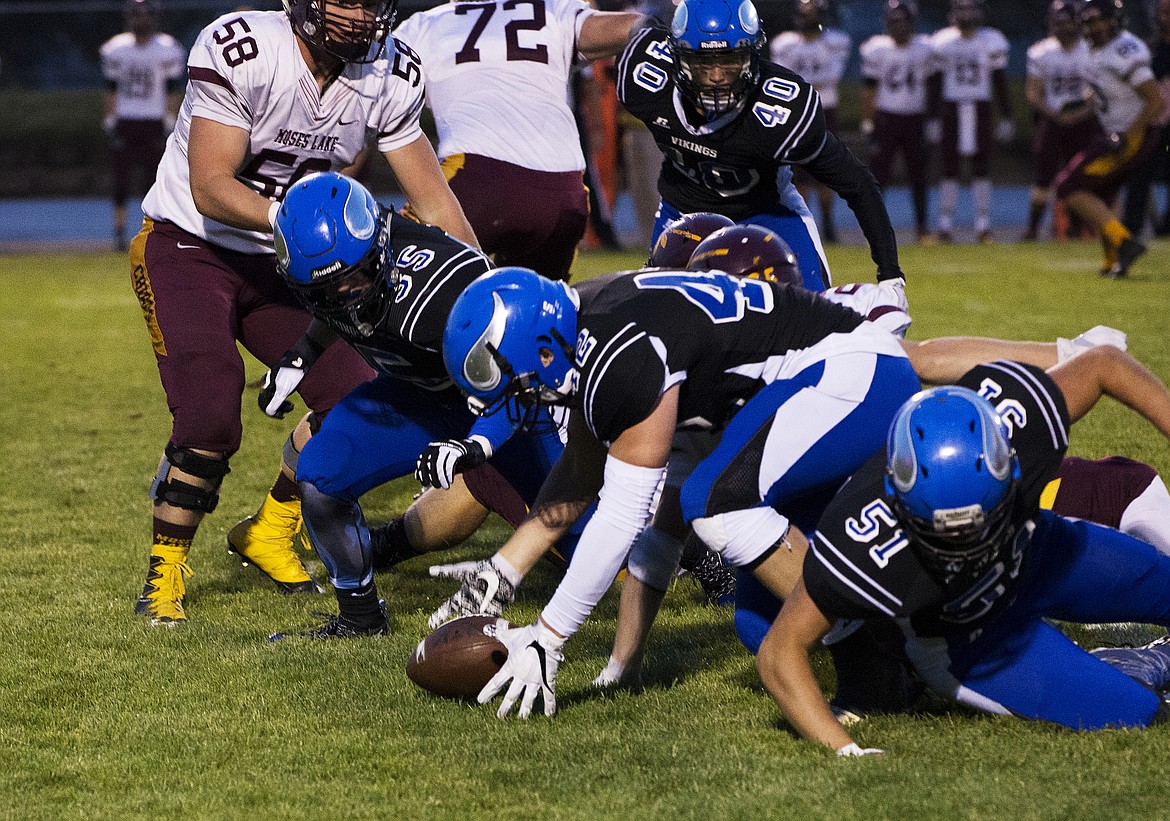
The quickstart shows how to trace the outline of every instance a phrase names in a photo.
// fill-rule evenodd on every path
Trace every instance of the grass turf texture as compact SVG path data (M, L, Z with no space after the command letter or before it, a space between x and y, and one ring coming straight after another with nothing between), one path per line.
M250 391L244 397L245 438L217 511L204 522L192 552L187 625L173 630L152 628L130 611L144 578L150 523L146 492L169 428L166 407L123 256L7 256L0 265L3 340L0 466L0 817L27 818L267 817L286 818L388 817L636 818L1165 818L1168 729L1085 734L938 705L919 715L872 718L854 731L862 745L887 748L888 757L846 761L791 737L732 632L730 611L700 606L699 587L685 578L674 585L651 641L643 695L598 696L588 684L605 662L617 607L612 594L567 649L555 720L498 721L491 710L436 699L413 687L404 674L405 659L426 631L425 618L454 585L426 577L427 559L416 559L377 579L391 610L392 637L368 641L264 643L268 632L316 623L313 611L336 608L331 596L282 598L252 569L243 570L223 549L227 528L255 508L273 477L289 423L263 418ZM1128 282L1101 281L1095 244L905 247L915 339L954 333L1052 340L1103 322L1128 331L1131 351L1170 381L1167 311L1170 306L1170 246L1156 242ZM1093 457L1123 452L1170 472L1170 449L1152 427L1108 400L1076 427L1072 452ZM509 618L529 622L556 585L554 572L542 567L523 586ZM380 523L405 508L417 486L405 478L365 499L369 520ZM836 282L872 281L872 265L862 248L831 248ZM451 560L486 556L508 533L495 519ZM639 255L592 254L578 260L578 277L635 265ZM824 684L833 686L827 660L817 657Z

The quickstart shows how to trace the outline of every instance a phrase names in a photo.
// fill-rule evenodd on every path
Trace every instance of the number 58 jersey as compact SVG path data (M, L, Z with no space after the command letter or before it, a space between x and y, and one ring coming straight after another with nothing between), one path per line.
M738 221L780 206L776 175L781 165L806 163L816 157L826 140L826 125L818 93L799 75L773 63L761 61L759 86L736 108L712 122L696 126L689 122L674 79L673 61L667 30L654 25L635 34L618 60L616 81L618 97L628 111L646 124L665 157L658 188L663 200L682 211L715 211Z
M390 41L382 58L370 64L348 64L322 94L300 51L297 38L284 12L235 12L218 18L200 33L188 59L188 84L177 124L168 142L155 182L142 204L144 213L152 219L166 221L224 248L245 253L272 253L272 234L238 229L204 217L195 207L190 188L188 142L192 117L199 117L244 130L248 135L244 164L235 178L257 193L275 200L282 199L287 187L310 172L342 169L352 164L369 140L383 153L409 145L422 134L418 119L424 99L420 64L407 45Z
M1031 530L1024 522L1039 513L1039 498L1047 482L1054 477L1067 449L1068 412L1064 397L1052 379L1041 369L1015 362L1001 361L977 366L962 377L957 384L974 390L990 401L1009 428L1010 441L1020 461L1021 477L1017 492L1014 547L967 590L946 594L923 567L898 523L885 487L886 452L881 449L840 489L821 517L804 562L803 581L810 596L824 614L846 618L909 617L919 636L941 636L957 630L974 630L1012 600Z

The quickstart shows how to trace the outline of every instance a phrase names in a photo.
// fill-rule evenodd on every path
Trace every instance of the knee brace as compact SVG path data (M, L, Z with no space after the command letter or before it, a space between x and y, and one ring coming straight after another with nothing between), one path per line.
M216 508L219 498L218 490L223 479L230 471L227 458L217 459L168 443L164 451L164 457L150 490L150 496L156 503L165 502L181 509L194 510L210 513ZM210 488L196 486L177 478L170 478L169 474L172 467L180 471L207 481L211 484Z
M293 433L290 432L289 436L283 447L282 454L282 462L291 469L294 476L295 476L300 454L300 450L297 449L294 443Z

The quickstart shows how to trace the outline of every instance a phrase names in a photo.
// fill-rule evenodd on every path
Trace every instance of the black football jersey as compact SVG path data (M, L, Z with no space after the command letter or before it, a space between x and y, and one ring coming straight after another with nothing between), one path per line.
M331 328L358 352L379 373L410 382L435 391L454 387L442 360L441 345L448 316L456 299L469 283L492 267L489 258L439 229L396 214L390 214L390 244L400 279L391 309L370 336L364 336L346 322L329 322Z
M667 30L655 25L634 34L617 62L616 77L617 96L630 113L646 124L665 156L658 184L662 199L682 212L712 211L738 221L781 206L776 174L782 165L801 164L816 179L834 189L850 205L869 243L881 278L901 276L893 230L878 186L870 171L828 130L818 93L799 75L777 64L760 61L760 83L737 108L709 123L694 125L689 121L674 79L674 65Z
M884 617L909 618L915 632L922 636L938 636L975 629L1012 600L1032 530L1029 519L1038 513L1040 492L1056 473L1067 448L1068 412L1063 396L1048 374L1035 367L1002 361L972 368L958 383L987 397L1005 421L1020 462L1021 478L1016 514L1017 531L1012 546L984 576L960 595L947 594L921 565L899 525L885 487L886 453L879 450L841 489L823 513L803 566L803 580L808 593L823 613L831 617L861 618Z
M759 88L746 99L742 117L737 109L713 122L694 127L688 120L673 77L674 65L667 31L657 25L636 33L618 60L616 81L618 98L630 113L646 123L666 157L658 185L664 200L685 211L717 211L737 221L778 205L776 174L781 164L808 161L820 150L827 131L817 92L796 74L773 63L762 63Z
M624 431L647 418L666 389L680 383L679 428L721 429L737 408L785 369L798 370L824 356L805 350L831 335L849 333L864 323L860 315L804 289L718 274L649 269L605 276L576 286L582 302L578 315L576 404L590 430L604 443L611 443Z

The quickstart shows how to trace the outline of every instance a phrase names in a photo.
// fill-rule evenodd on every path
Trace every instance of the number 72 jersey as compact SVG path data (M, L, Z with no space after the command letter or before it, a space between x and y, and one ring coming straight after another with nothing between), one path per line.
M243 253L272 253L271 234L234 228L203 217L196 209L190 190L188 143L192 117L200 117L243 130L249 135L244 164L236 179L261 195L279 200L290 185L311 172L342 169L352 164L367 142L374 141L382 153L404 147L422 135L418 117L424 101L420 62L407 45L391 41L380 59L370 64L348 64L322 94L298 47L298 41L284 12L234 12L217 19L201 32L188 58L188 84L181 111L154 183L143 203L144 213L153 219L168 221L217 245Z
M473 2L447 2L409 16L394 32L422 57L429 108L434 112L439 141L438 154L443 159L460 153L484 156L538 171L556 172L579 171L586 167L568 92L569 77L577 62L577 41L583 23L596 12L583 0L477 0Z
M659 182L660 195L680 211L714 211L739 221L781 205L775 177L781 165L806 163L819 153L826 138L826 125L819 98L812 86L792 71L762 60L759 87L748 94L742 110L736 109L711 123L695 126L688 122L673 76L673 62L667 31L655 26L636 33L618 60L616 81L618 97L628 111L646 124L666 158Z

